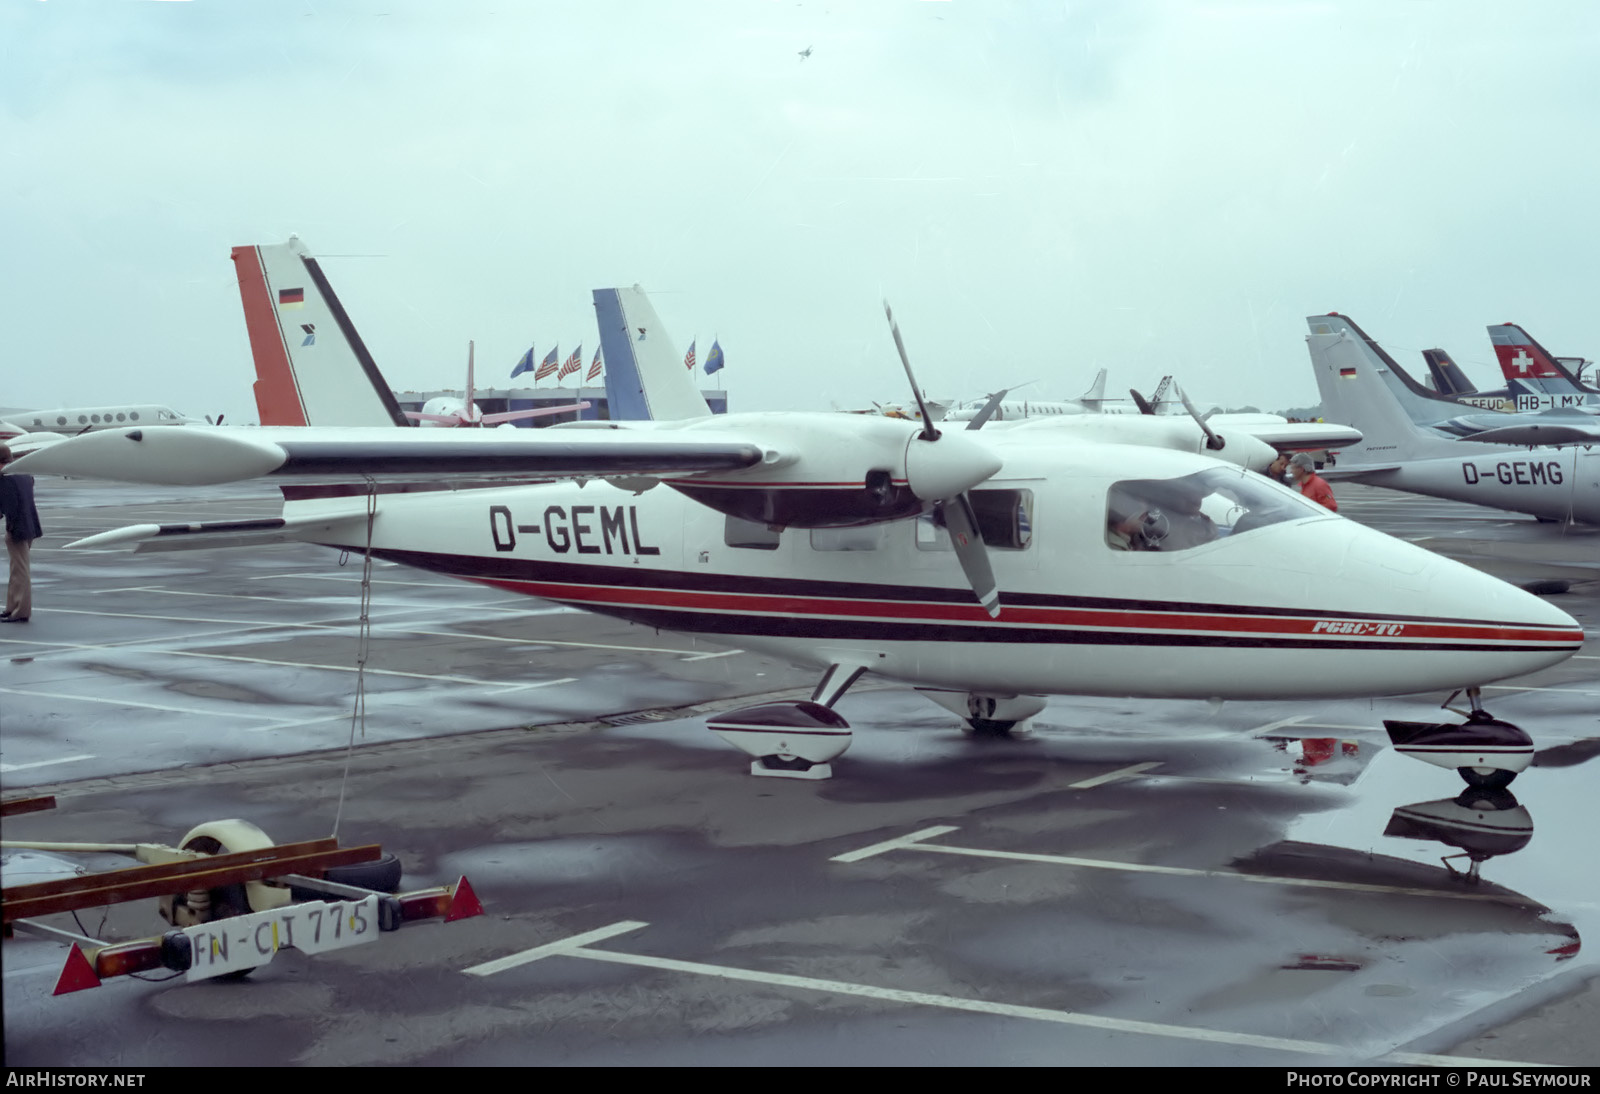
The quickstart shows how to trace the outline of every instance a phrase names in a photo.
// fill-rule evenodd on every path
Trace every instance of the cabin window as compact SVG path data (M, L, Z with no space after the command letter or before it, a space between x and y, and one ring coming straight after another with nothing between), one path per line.
M131 411L129 417L130 415L130 420L137 421L139 417L138 411Z
M1172 552L1186 550L1272 524L1310 516L1327 515L1327 511L1302 496L1255 473L1240 468L1215 468L1182 477L1167 479L1127 480L1115 483L1109 490L1106 521L1106 543L1115 550Z
M725 518L725 544L730 547L765 550L774 550L780 545L780 533L766 524L747 520L730 515Z
M873 551L878 549L884 538L884 523L834 528L815 528L810 531L810 541L813 549L819 551Z
M988 547L1004 550L1024 550L1031 544L1033 513L1033 491L1024 489L970 490L969 495L981 536ZM936 551L952 549L941 512L932 511L921 515L916 522L916 545L921 550Z
M126 420L126 415L122 412L118 412L115 419L119 422Z

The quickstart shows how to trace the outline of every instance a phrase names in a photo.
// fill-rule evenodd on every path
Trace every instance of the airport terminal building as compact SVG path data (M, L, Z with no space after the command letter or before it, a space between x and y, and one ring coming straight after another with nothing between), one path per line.
M606 387L586 387L581 388L525 387L474 389L474 401L485 414L556 407L586 400L591 405L577 413L576 420L610 420L611 416ZM428 400L438 397L462 398L464 394L461 390L442 389L419 392L393 392L401 410L419 411ZM727 392L720 389L702 389L702 394L714 414L727 413ZM551 415L546 417L510 423L519 427L532 428L575 419L567 415Z

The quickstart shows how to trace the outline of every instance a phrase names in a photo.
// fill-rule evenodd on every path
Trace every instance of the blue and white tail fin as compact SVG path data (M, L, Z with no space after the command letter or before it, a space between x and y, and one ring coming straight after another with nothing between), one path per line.
M606 370L605 378L610 417L614 420L684 420L707 417L712 413L696 385L694 374L685 364L643 290L638 286L592 290Z
M1306 317L1310 332L1307 342L1326 421L1353 426L1362 433L1362 441L1340 451L1339 468L1373 465L1390 466L1402 460L1459 454L1455 440L1418 425L1407 412L1392 376L1400 370L1391 357L1349 318L1337 313Z
M232 252L257 375L254 388L261 425L369 426L410 425L318 264L296 236L281 245L233 247Z

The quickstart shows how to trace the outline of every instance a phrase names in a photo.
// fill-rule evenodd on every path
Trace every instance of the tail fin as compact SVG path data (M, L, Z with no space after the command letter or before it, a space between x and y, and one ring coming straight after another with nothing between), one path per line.
M1105 401L1105 388L1108 371L1104 368L1100 368L1089 388L1077 401L1087 409L1099 411Z
M1436 348L1422 351L1436 390L1441 394L1449 396L1468 395L1477 393L1477 389L1443 349Z
M1557 358L1548 352L1522 328L1514 322L1487 326L1501 369L1508 382L1522 385L1527 389L1553 394L1591 393L1567 365L1567 359Z
M631 288L595 289L593 295L606 369L605 378L610 417L614 420L683 420L710 416L711 412L669 336L643 290L637 284Z
M403 426L410 425L318 264L296 236L283 245L233 247L232 252L257 375L254 388L261 425Z
M1341 452L1340 466L1363 463L1391 465L1398 460L1452 454L1455 441L1419 427L1403 407L1401 394L1387 379L1399 370L1393 359L1348 317L1333 313L1306 318L1311 332L1307 341L1326 421L1353 426L1362 432L1363 440Z

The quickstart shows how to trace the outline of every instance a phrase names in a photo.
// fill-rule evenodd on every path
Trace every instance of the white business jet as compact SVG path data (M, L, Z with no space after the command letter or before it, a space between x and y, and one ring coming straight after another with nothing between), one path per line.
M761 765L816 763L787 738L848 734L832 704L865 672L919 687L982 731L1002 731L1040 711L1050 694L1233 699L1290 699L1387 695L1475 687L1557 664L1581 648L1583 630L1562 610L1490 576L1337 516L1238 464L1213 457L1243 449L1180 418L1086 416L956 432L878 417L817 413L696 414L687 377L677 420L630 428L469 431L372 429L128 430L71 439L19 461L18 470L173 484L202 484L265 476L287 483L566 477L575 482L416 493L323 497L287 502L279 520L136 526L83 540L156 549L286 539L319 543L808 664L821 676L811 700L751 707L713 720L713 727L774 740ZM1532 760L1527 734L1476 713L1466 726L1433 726L1413 752L1470 780L1503 783ZM626 372L640 349L669 341L642 292L596 291L608 369ZM374 382L364 399L380 405L387 387ZM909 376L910 364L891 317L894 341Z

